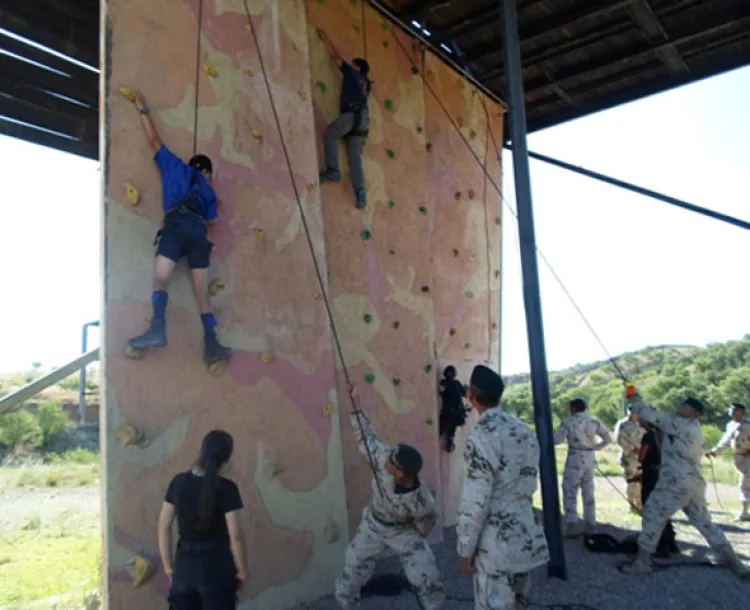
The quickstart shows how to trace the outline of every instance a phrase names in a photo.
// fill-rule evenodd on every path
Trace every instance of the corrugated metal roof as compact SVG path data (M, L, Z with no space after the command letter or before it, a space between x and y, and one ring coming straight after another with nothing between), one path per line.
M750 64L750 0L517 0L529 131L534 131L735 68ZM99 0L36 0L32 2L1 1L0 6L0 28L76 59L81 65L69 62L0 32L0 132L91 158L98 157L99 41ZM432 43L438 52L461 67L500 100L506 98L500 17L500 0L379 0L413 31Z

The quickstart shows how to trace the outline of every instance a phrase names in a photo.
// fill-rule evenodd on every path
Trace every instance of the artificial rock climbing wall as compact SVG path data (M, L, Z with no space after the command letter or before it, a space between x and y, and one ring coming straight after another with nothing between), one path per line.
M246 608L285 608L329 593L369 493L369 466L355 448L347 414L350 407L321 293L328 293L348 372L357 389L358 399L386 441L415 443L425 455L424 481L436 494L450 524L460 483L460 454L449 459L438 451L436 382L440 368L453 362L465 378L474 363L496 359L499 297L499 197L468 150L470 145L499 185L499 166L488 131L501 143L500 108L391 26L373 10L353 0L249 0L249 7L324 287L319 285L243 0L185 0L165 4L145 0L110 0L103 15L104 48L103 95L104 274L103 340L107 590L109 608L145 608L163 604L169 584L158 566L155 524L166 486L175 473L191 466L204 433L218 427L232 432L236 449L229 475L238 482L244 499L250 581L240 595ZM214 184L220 199L220 221L212 233L214 297L221 341L236 351L224 376L211 377L202 361L202 332L184 264L179 265L169 289L168 346L133 362L122 355L127 339L143 331L149 319L153 240L162 220L160 178L134 106L118 92L123 85L144 92L164 144L187 160L194 146L214 159ZM349 183L318 185L322 132L336 113L340 80L315 33L322 26L346 57L366 55L372 65L371 134L364 153L368 192L368 208L355 210ZM136 554L155 562L155 573L144 585L133 588L129 565ZM197 131L193 127L196 92L196 36L200 12L202 29L199 61ZM415 61L448 111L447 116L411 64ZM128 200L127 184L139 189L138 203ZM463 141L450 120L459 121Z

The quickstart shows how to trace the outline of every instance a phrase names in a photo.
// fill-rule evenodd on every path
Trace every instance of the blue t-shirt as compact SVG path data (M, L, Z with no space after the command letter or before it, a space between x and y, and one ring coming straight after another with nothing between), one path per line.
M183 161L163 144L153 157L162 174L163 200L163 208L165 213L181 202L187 199L191 192L192 187L196 189L195 202L203 219L208 221L218 219L218 208L216 194L214 190L208 183L203 174Z
M341 68L342 76L342 85L340 103L340 112L351 112L351 106L354 104L361 104L365 107L367 103L366 84L365 78L358 69L346 62L342 62Z

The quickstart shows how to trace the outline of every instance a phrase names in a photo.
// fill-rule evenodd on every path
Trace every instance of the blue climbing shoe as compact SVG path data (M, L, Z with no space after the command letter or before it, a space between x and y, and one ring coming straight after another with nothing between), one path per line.
M327 181L340 182L342 177L339 170L330 168L320 173L320 181L322 185Z
M355 191L355 204L358 209L364 209L366 206L366 192L364 187L361 187Z

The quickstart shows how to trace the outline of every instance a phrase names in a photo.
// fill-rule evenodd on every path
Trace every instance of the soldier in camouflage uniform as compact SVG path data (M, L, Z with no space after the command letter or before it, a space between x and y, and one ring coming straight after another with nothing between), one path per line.
M750 521L750 421L745 419L746 409L744 405L735 402L730 409L730 421L727 425L725 433L719 442L707 455L710 457L714 457L731 445L734 455L734 464L740 475L740 497L742 505L742 510L739 516L739 521Z
M722 530L712 523L705 499L706 483L701 470L700 462L704 449L703 437L699 419L705 410L704 404L696 398L688 398L679 405L674 415L659 412L645 404L638 396L628 396L632 403L634 412L645 422L653 425L664 433L660 477L643 510L642 530L638 538L639 553L633 564L624 566L624 570L630 572L650 572L650 557L655 552L664 526L673 515L681 509L710 545L734 571L745 578L750 573L737 556ZM627 392L635 395L635 388L631 386Z
M536 437L521 420L501 410L499 406L504 386L499 374L480 364L472 373L468 398L480 416L467 438L464 453L467 467L459 506L457 528L459 567L464 573L473 573L475 606L476 610L512 610L518 607L526 607L526 596L530 587L530 570L549 561L549 553L544 533L532 507L532 497L536 490L540 449Z
M335 599L342 609L351 610L357 607L363 587L372 576L378 556L387 548L399 556L407 578L416 591L422 607L426 610L434 610L442 606L445 596L436 561L426 539L438 521L432 493L422 485L418 476L422 466L422 457L418 450L408 445L389 446L376 436L367 413L358 410L351 413L351 421L360 451L372 458L376 472L372 485L373 497L369 506L364 509L362 521L346 552L344 572L335 583Z
M563 421L553 437L556 445L568 441L568 451L562 483L565 526L565 535L571 538L579 535L584 531L591 534L596 524L595 492L594 475L596 466L595 451L601 450L611 442L611 436L607 429L599 420L585 412L587 405L586 401L579 398L570 402L571 416ZM577 498L580 487L583 500L583 512L585 527L582 526L577 509ZM603 440L596 442L596 436Z
M615 437L617 444L622 448L620 463L623 469L627 485L627 496L632 512L641 512L641 488L639 455L641 444L645 431L638 423L637 415L632 412L632 408L628 406L628 416L618 421L615 427Z

